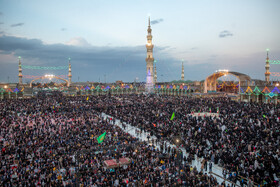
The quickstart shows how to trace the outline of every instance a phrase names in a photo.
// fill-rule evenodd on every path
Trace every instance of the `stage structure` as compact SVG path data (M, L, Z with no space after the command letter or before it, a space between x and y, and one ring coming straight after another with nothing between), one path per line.
M22 71L24 69L41 70L59 70L68 69L68 80L60 76L51 74L47 74L42 76L28 76L31 77L36 77L32 79L29 86L32 88L32 83L37 80L44 79L50 79L48 80L56 79L61 80L65 82L66 82L67 87L71 87L70 86L72 82L71 80L72 78L71 65L70 58L67 60L69 60L68 63L69 63L68 66L61 66L51 67L33 66L26 66L21 64L21 57L18 57L19 61L19 75L18 73L19 81L19 85L22 85L22 78L25 77L29 77L27 76L23 76Z
M204 82L204 93L212 92L216 92L217 90L217 80L218 78L229 74L237 77L239 81L238 88L239 86L239 94L240 92L240 86L244 85L245 83L248 86L250 86L251 78L247 75L242 73L230 71L228 70L217 70L216 72L206 78Z

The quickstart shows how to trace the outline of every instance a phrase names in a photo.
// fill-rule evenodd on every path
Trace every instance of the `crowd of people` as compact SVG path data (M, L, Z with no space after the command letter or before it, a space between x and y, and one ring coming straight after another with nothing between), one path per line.
M41 92L36 97L28 99L0 100L0 147L0 186L121 186L218 186L217 179L200 171L196 168L191 166L183 157L180 149L160 145L160 149L125 132L119 127L113 124L118 117L124 121L135 123L131 120L139 120L144 115L148 115L148 113L133 117L131 110L131 115L126 114L125 110L132 106L128 103L134 104L139 99L151 99L144 96L132 96L112 97L103 96L95 97L64 97L58 91L48 96ZM122 167L109 168L105 165L104 160L118 159L123 157L129 158L131 163ZM116 117L107 119L102 118L102 112L107 112ZM98 143L97 138L106 131L106 137L102 143ZM139 102L139 108L134 108L141 112L143 103L147 107L152 107L153 103L149 104ZM145 121L145 125L140 127L151 131L148 117ZM165 136L169 136L171 132L163 132ZM154 102L160 101L158 97ZM158 145L163 142L157 141ZM122 112L125 116L121 117ZM116 106L116 112L113 111Z
M224 173L228 173L227 177L236 183L238 179L241 185L245 181L259 185L270 186L277 186L279 182L280 162L280 131L280 105L259 103L248 103L232 101L228 97L214 98L199 98L177 97L151 95L147 96L143 95L131 95L124 97L110 97L95 107L97 111L103 112L141 129L150 132L159 139L171 140L175 137L180 137L183 141L182 145L191 155L195 154L224 168ZM218 112L220 117L194 116L192 114L202 112ZM174 112L175 118L171 121L171 117Z

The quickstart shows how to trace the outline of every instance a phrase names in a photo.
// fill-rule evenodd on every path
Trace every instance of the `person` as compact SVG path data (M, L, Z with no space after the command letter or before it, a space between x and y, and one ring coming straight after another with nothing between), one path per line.
M213 162L209 161L209 171L212 172L212 163Z
M147 137L148 141L149 143L150 135L149 133Z
M212 99L206 98L191 98L167 96L158 96L130 95L106 97L102 96L89 96L89 100L93 105L87 103L85 96L77 97L65 97L57 91L54 96L39 95L35 98L19 100L0 100L0 120L1 162L1 174L4 178L0 185L18 184L20 179L22 184L37 182L58 185L62 182L70 181L74 184L90 182L89 176L95 176L92 180L93 184L113 183L118 175L122 185L129 172L140 182L147 178L146 184L152 184L155 180L156 173L150 168L146 168L144 164L155 167L163 165L152 162L159 153L147 145L140 147L146 151L140 151L133 155L133 150L126 154L136 159L137 163L133 164L131 169L114 172L114 177L104 179L100 175L109 175L104 169L102 161L106 159L113 159L115 151L105 154L105 149L118 147L121 152L125 152L127 144L135 145L141 142L137 138L129 136L116 125L101 118L105 113L115 119L120 119L124 122L138 128L143 127L148 134L153 130L154 135L163 139L160 141L169 141L176 136L181 136L184 140L183 147L189 154L190 162L196 155L208 159L213 155L213 160L231 173L238 171L240 176L251 177L254 182L263 185L264 181L271 186L276 186L273 175L279 173L279 143L278 139L280 135L278 122L280 114L279 105L236 102L226 97L221 97ZM206 109L213 108L219 107L219 117L214 118L206 116L202 118L184 114ZM171 164L176 164L175 151L169 147L169 155L165 162L171 165L168 169L173 173L176 169ZM75 174L68 174L60 180L56 181L63 167L69 173L69 167L75 167ZM105 131L110 135L99 145L96 138ZM81 150L90 150L97 155L75 155ZM177 175L164 181L169 184L175 183ZM10 158L14 158L14 152L20 164L14 165ZM176 107L176 117L170 122L170 114L174 111ZM197 184L201 181L193 177L189 183ZM135 173L131 173L132 169L139 173L148 173L142 177ZM19 179L10 177L14 172L20 175ZM33 171L37 175L27 175ZM152 123L159 124L155 129ZM59 162L61 156L63 163ZM92 172L89 168L94 168ZM187 173L193 175L197 173Z

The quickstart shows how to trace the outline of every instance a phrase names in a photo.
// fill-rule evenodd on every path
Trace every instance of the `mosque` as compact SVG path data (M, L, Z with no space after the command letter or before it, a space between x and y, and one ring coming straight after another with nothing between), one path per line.
M265 80L263 81L261 80L251 79L251 77L243 73L227 70L218 70L212 74L207 77L201 84L193 84L195 83L187 84L184 83L184 66L182 61L181 83L157 83L157 74L155 61L153 57L153 49L154 45L152 43L152 31L149 18L148 26L148 30L146 49L147 47L146 70L146 92L150 93L154 92L159 94L178 95L186 95L190 93L197 96L201 97L218 96L226 94L237 100L249 102L271 102L278 103L279 97L279 81L270 81L270 74L271 76L270 68L269 51L267 48L267 55L265 65ZM219 88L218 79L219 78L226 75L231 75L235 76L238 80L238 84L235 84L230 81L225 82Z
M248 102L255 102L278 103L280 94L278 81L271 81L269 76L273 73L270 70L270 64L274 62L269 60L269 50L267 50L265 65L265 80L261 80L251 79L251 77L243 73L227 70L218 70L206 77L204 81L195 81L187 83L184 81L185 77L184 72L184 65L182 61L181 79L177 82L158 82L157 77L156 62L153 55L154 44L152 42L152 32L151 23L149 17L148 22L146 50L147 54L146 59L146 84L142 84L134 82L130 83L125 83L121 81L117 81L116 83L80 82L72 82L72 72L71 63L69 58L68 66L62 67L68 70L67 78L69 79L50 74L45 75L34 78L29 84L23 83L22 62L19 56L18 77L18 83L0 83L0 99L7 98L17 98L33 96L35 93L36 88L33 83L38 80L43 79L58 79L65 82L62 87L55 88L64 92L65 95L99 95L114 94L151 93L158 94L179 96L208 97L215 97L223 95L227 95L233 99ZM219 82L219 78L226 75L234 75L238 80L237 84L230 81Z

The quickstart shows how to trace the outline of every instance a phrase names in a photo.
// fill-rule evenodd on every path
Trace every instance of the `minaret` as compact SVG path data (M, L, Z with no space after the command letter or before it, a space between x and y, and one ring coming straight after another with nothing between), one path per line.
M70 87L71 83L72 74L71 73L71 63L70 62L71 58L69 58L69 66L68 79L68 85L66 86Z
M154 60L154 84L158 83L157 82L157 75L156 64L156 60Z
M20 56L18 57L19 61L19 75L18 73L19 81L19 85L22 85L22 76L23 78L22 74L22 70L21 61L21 57Z
M154 63L153 53L153 49L154 45L152 43L152 37L151 32L152 30L150 24L150 18L149 16L148 30L147 28L148 33L147 38L147 42L146 46L147 50L146 67L147 82L146 83L146 90L147 92L151 92L153 91L154 83L153 63Z
M183 60L182 63L182 69L181 76L181 80L184 81L184 69Z
M270 79L270 75L271 73L269 71L270 68L269 61L268 53L269 49L267 49L267 55L265 68L266 70L265 75L265 79L266 83L269 83Z

